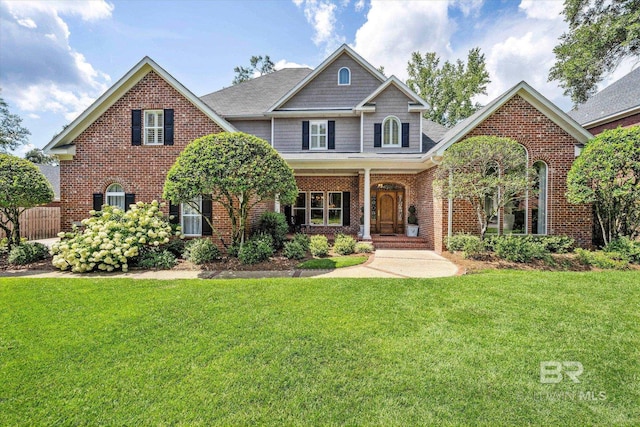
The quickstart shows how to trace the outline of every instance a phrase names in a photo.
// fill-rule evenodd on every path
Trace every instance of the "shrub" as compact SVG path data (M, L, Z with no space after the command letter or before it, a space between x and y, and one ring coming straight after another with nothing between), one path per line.
M271 236L273 240L273 247L276 249L280 249L285 241L288 230L288 226L285 215L280 213L267 211L260 216L258 223L257 233L262 234L267 234Z
M310 250L309 249L310 243L310 238L308 235L301 233L296 233L294 236L292 241L296 242L301 245L304 249L306 251Z
M173 254L177 258L183 257L186 248L185 241L179 238L175 238L170 240L167 244L163 245L163 248L167 250Z
M608 253L618 253L626 257L626 259L632 263L636 264L640 263L640 242L631 240L627 237L621 237L610 242L603 250Z
M355 246L355 252L358 253L369 253L373 252L374 248L372 244L368 242L357 242Z
M219 248L215 245L211 239L205 238L200 239L194 239L187 243L185 249L185 258L198 265L211 262L220 258L221 254Z
M356 240L350 236L342 234L337 234L334 243L333 248L334 252L340 255L349 255L355 253Z
M504 236L504 237L497 239L494 244L494 249L497 256L506 260L513 262L518 262L522 263L529 262L534 259L543 259L547 257L548 253L543 244L524 238L513 236Z
M251 237L239 250L238 257L243 264L253 264L267 260L274 252L272 236L265 234L259 234Z
M299 260L305 258L307 252L302 245L302 244L294 240L284 244L283 254L286 258Z
M174 267L177 263L177 259L173 253L167 249L159 250L155 248L151 248L151 249L143 251L142 255L140 256L137 265L143 268L170 269Z
M526 237L535 242L538 242L543 245L548 252L553 253L559 253L559 254L571 252L575 246L575 241L573 238L566 236L538 236L530 235Z
M594 252L580 248L577 248L575 251L578 261L583 264L603 269L624 269L628 267L628 260L623 253L612 252L596 251Z
M139 256L143 247L155 247L168 243L172 235L171 226L163 216L160 210L161 205L156 201L149 203L138 202L125 212L118 208L104 205L102 211L90 211L91 217L83 220L84 230L75 229L70 233L60 233L61 241L53 245L52 249L54 266L62 270L70 269L74 272L88 272L97 269L107 271L112 271L116 269L127 271L130 260Z
M49 256L49 249L44 245L38 242L31 242L27 243L21 243L18 245L13 247L9 253L8 260L8 264L23 265L42 260Z
M484 245L482 240L477 236L466 234L457 234L447 238L446 243L448 251L453 252L457 251L462 252L464 258L475 258L484 252Z
M327 256L329 251L329 247L327 237L323 235L315 235L310 238L309 250L313 256L320 257Z

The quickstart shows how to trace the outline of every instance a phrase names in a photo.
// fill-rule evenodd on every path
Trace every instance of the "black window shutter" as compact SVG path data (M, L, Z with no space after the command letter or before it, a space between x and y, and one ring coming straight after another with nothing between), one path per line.
M141 145L142 141L142 110L132 110L132 125L131 129L132 133L131 138L131 145L137 146Z
M351 212L350 207L350 192L343 192L342 200L343 206L342 204L343 218L343 226L350 226L350 218Z
M335 149L335 121L331 120L329 121L328 122L328 149L332 150Z
M94 193L93 196L93 210L98 211L100 211L104 202L104 195L101 193Z
M164 109L164 145L174 145L174 109Z
M380 123L375 123L374 126L374 147L381 147L382 139L382 124Z
M212 236L212 229L208 222L205 218L211 220L212 216L212 201L211 197L207 195L202 195L202 236Z
M409 123L402 123L402 147L409 147Z
M171 218L170 221L171 224L179 224L180 222L180 205L169 202L169 214Z
M288 225L291 226L292 224L292 206L290 205L288 205L284 207L284 212L286 219Z
M135 194L131 193L125 193L125 211L128 211L131 205L135 203Z
M309 121L303 121L302 124L302 150L309 150Z

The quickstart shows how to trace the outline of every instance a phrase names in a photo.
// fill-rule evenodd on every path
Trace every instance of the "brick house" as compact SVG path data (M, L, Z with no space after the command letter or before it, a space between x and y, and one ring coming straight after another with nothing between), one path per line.
M570 205L565 198L566 176L579 147L592 136L580 125L523 81L450 130L421 117L427 103L394 76L386 77L345 44L314 69L284 69L198 98L147 56L44 148L59 157L61 166L62 229L67 229L104 203L126 206L134 201L160 199L166 174L181 150L194 138L221 131L243 131L267 140L294 169L300 193L294 206L265 205L260 208L284 212L292 223L310 233L359 233L361 209L364 213L363 238L382 242L385 236L405 234L409 207L416 206L420 229L418 237L413 240L414 246L442 251L444 238L451 233L477 230L476 220L464 203L435 198L432 189L433 175L446 148L466 137L480 134L512 137L527 149L529 163L540 173L540 195L499 214L492 222L493 232L570 235L585 246L591 242L592 221L589 206ZM187 235L210 235L206 222L186 206L167 206L166 211L177 215ZM228 235L229 227L223 210L204 201L201 206L202 215L210 215L217 230Z

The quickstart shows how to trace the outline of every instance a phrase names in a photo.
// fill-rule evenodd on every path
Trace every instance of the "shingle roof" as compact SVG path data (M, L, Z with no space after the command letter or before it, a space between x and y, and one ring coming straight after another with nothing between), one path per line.
M47 179L51 184L53 188L55 196L54 200L60 200L60 167L51 165L38 164L36 165L40 171Z
M640 106L640 66L625 76L615 82L594 95L584 103L567 113L574 119L581 124L587 124L606 117Z
M263 114L277 101L309 74L313 71L308 68L285 68L215 92L202 96L200 99L220 115L225 117L238 116L251 116Z
M422 152L427 152L437 144L443 137L448 130L445 126L427 119L423 119L422 130L423 130L422 141Z

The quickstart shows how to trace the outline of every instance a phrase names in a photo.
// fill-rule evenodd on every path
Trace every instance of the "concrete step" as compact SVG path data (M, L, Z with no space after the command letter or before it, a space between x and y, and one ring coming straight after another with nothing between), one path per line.
M375 248L382 249L427 249L427 239L419 237L409 237L402 235L372 235L372 241Z

